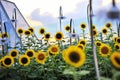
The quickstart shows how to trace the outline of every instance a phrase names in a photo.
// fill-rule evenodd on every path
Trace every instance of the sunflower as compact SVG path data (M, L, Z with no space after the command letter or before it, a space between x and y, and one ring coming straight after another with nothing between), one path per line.
M119 69L120 69L120 52L113 52L110 58L111 62L112 62L113 66Z
M96 29L96 26L94 25L92 25L93 29Z
M9 56L5 56L2 61L4 66L6 67L10 67L14 64L14 60L13 57Z
M120 44L115 44L114 46L116 50L120 50Z
M48 50L49 54L50 55L54 55L58 54L60 50L58 46L59 45L54 45L50 46Z
M61 32L57 32L55 35L55 39L58 40L62 40L63 36L63 33Z
M118 37L115 37L114 36L113 40L116 44L117 38Z
M26 55L21 55L19 59L19 64L24 66L28 66L30 63L30 58Z
M100 41L96 41L95 44L100 47L102 44Z
M29 30L25 30L24 33L26 36L30 36L31 35L31 31Z
M44 34L45 33L45 29L44 28L40 28L39 31L40 34Z
M50 38L50 33L47 33L44 35L45 39L45 40L49 40Z
M9 36L10 35L6 32L2 33L2 35L3 39L4 37L8 38Z
M113 25L109 22L108 21L105 25L106 28L111 28L112 26Z
M16 58L17 57L19 53L18 50L14 49L12 49L9 54L10 54L11 57Z
M79 44L76 46L82 50L84 50L84 48L85 48L83 44Z
M70 26L68 24L66 27L65 25L65 30L68 32L70 32Z
M105 34L106 35L108 31L107 28L103 28L102 30L102 34Z
M46 60L47 56L46 58L46 53L45 53L41 51L39 51L36 55L35 59L37 63L38 62L40 64L44 64Z
M83 29L87 28L86 27L86 23L81 23L80 27Z
M65 50L63 54L65 54L63 57L67 63L71 65L71 66L78 67L82 66L85 62L86 57L85 54L86 53L82 53L84 52L79 48L75 46L70 46L66 51Z
M117 37L116 42L116 43L120 43L120 37Z
M34 28L30 27L27 29L30 30L31 34L35 33L34 32Z
M82 45L86 46L86 40L82 39L78 42L78 46L80 44L84 44Z
M35 54L34 50L30 49L26 50L25 54L30 58L33 58Z
M6 66L3 64L3 57L0 61L0 67L4 67L3 68Z
M24 32L22 28L18 28L17 30L18 34L23 34Z
M110 56L111 51L111 47L109 45L103 44L100 46L99 53L102 55L100 56L107 57L109 54Z
M98 33L96 29L93 30L93 35L94 37L98 35Z

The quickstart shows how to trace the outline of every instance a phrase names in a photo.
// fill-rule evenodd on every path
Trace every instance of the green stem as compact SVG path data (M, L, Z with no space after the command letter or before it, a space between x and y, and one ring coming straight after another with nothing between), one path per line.
M78 80L75 68L73 67L72 71L73 69L73 78L74 80Z
M83 37L85 40L85 30L83 28Z

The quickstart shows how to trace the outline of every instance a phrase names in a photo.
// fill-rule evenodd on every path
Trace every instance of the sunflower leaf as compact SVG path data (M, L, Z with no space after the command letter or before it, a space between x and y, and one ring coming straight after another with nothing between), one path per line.
M63 74L73 75L74 72L73 71L69 69L65 69L63 72Z
M90 71L83 70L76 73L79 75L86 75L90 73Z

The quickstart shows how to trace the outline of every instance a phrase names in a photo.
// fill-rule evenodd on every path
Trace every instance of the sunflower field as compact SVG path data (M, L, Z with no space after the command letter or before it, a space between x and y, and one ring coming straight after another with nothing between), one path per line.
M118 37L116 32L112 30L112 25L109 21L104 25L105 27L100 31L98 31L96 26L95 25L91 26L93 27L93 33L95 49L96 54L97 58L96 57L97 65L93 58L93 50L91 46L92 45L90 39L91 38L86 37L85 32L85 30L87 27L86 23L81 23L79 28L83 31L82 36L78 37L75 36L77 36L74 30L73 29L73 33L71 37L66 37L63 35L65 34L60 31L53 35L55 36L53 37L52 38L51 34L46 31L44 27L42 27L38 30L39 34L43 37L41 39L37 39L33 36L35 31L33 27L30 27L26 30L19 28L18 27L17 32L21 40L21 41L17 43L15 48L9 47L9 46L7 47L11 50L7 53L2 54L4 55L0 55L0 80L97 80L95 65L99 66L98 67L98 71L100 80L120 80L120 71L119 73L120 67L120 37ZM65 29L67 33L70 33L70 25L68 25L63 28ZM5 37L9 38L9 34L5 33L0 35L2 36L0 37ZM53 39L53 41L50 40Z

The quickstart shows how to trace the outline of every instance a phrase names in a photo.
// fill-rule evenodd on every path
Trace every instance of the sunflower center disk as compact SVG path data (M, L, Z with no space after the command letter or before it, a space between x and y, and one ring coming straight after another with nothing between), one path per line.
M14 56L12 57L16 56L17 53L16 52L12 52L11 56Z
M101 51L103 54L107 54L109 51L107 47L103 47L101 50Z
M17 31L20 33L23 33L23 31L21 30Z
M40 33L44 33L44 30L41 30Z
M84 48L81 46L77 46L82 49Z
M27 58L22 58L21 62L24 64L26 64L28 62Z
M38 55L38 59L41 60L45 59L44 58L44 56L45 55L42 54Z
M77 63L80 59L80 57L78 53L76 52L71 52L69 56L69 57L72 62Z
M51 50L53 51L51 52L57 52L57 48L55 47L54 46Z
M103 29L103 33L106 33L108 31L104 30Z
M120 58L119 57L115 57L115 61L120 65Z
M61 34L57 34L56 37L57 38L59 39L63 36Z
M46 38L49 38L51 36L48 34L47 33Z
M120 39L117 39L117 42L120 43Z
M99 46L102 44L98 43L96 44Z
M82 41L79 43L85 45L85 43L86 42Z
M25 34L30 34L30 32L28 31L26 31Z
M119 47L120 46L116 45L116 49L119 49Z
M34 56L33 55L33 52L29 52L26 54L30 57Z
M11 63L11 59L10 58L6 58L4 62L6 65L10 65Z

